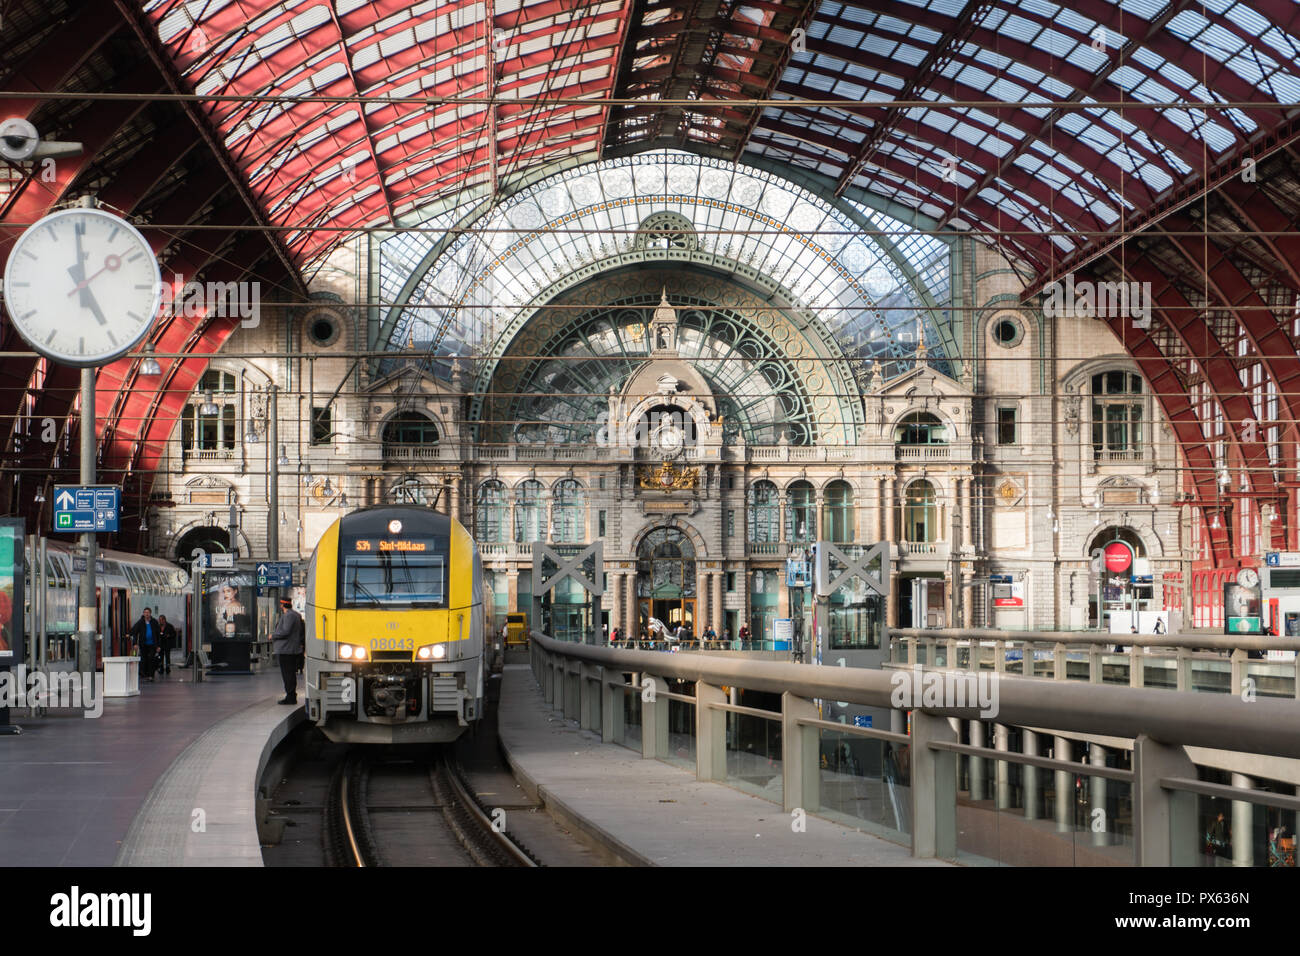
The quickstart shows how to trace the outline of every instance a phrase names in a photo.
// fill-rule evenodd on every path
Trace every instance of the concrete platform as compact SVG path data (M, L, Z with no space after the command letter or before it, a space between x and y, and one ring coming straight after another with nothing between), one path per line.
M22 727L22 735L0 737L0 866L108 866L118 862L169 864L234 862L235 858L260 866L247 855L248 833L257 847L252 807L258 762L269 737L294 708L273 704L283 692L278 673L212 678L197 685L188 682L190 671L174 668L168 681L144 684L138 697L105 700L103 714L97 720L73 716L26 718L16 713L11 720ZM207 834L192 832L193 808L206 810Z
M657 760L647 760L623 746L602 743L598 735L585 731L549 710L527 664L511 664L505 670L498 717L500 738L510 765L525 788L562 819L566 818L632 864L664 866L947 866L943 861L913 859L907 848L811 815L805 832L792 832L790 815L780 806L720 784L698 782L693 774Z

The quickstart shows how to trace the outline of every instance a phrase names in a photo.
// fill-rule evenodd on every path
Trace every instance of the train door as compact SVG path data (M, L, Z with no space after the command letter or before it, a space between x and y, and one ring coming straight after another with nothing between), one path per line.
M109 633L105 635L105 642L112 656L122 656L129 651L130 607L127 591L121 588L110 588L110 612Z

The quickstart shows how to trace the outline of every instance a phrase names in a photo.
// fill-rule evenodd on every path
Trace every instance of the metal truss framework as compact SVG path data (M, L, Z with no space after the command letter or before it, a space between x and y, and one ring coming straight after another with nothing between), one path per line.
M60 162L48 183L32 168L7 170L0 187L2 237L86 191L139 220L168 271L211 280L251 277L305 300L300 269L324 256L349 230L391 224L470 185L496 190L542 166L666 146L821 178L845 193L860 190L954 232L969 231L1001 246L1036 287L1078 266L1150 282L1159 290L1152 334L1115 326L1173 422L1188 463L1189 492L1200 505L1219 497L1203 422L1185 392L1189 380L1206 384L1227 422L1228 468L1245 471L1250 495L1295 506L1294 484L1278 477L1294 466L1300 366L1289 308L1300 294L1300 165L1297 161L1300 7L1290 1L1078 0L1067 8L1018 0L769 0L644 0L410 3L405 0L113 0L21 0L6 12L3 56L8 113L87 146L83 157ZM102 467L122 469L142 494L189 389L234 327L230 320L202 317L161 321L153 337L160 351L186 351L155 384L141 379L133 361L118 362L100 375ZM0 371L0 401L14 422L4 452L17 473L48 472L69 435L76 383L70 371L12 359ZM1282 461L1243 437L1242 422L1260 417L1243 392L1242 371L1258 364L1279 400ZM65 424L55 449L31 443L31 423L50 416ZM43 99L43 92L128 93L123 99L91 104ZM1227 536L1206 526L1216 565L1236 561ZM156 94L187 91L235 99L159 102ZM1278 523L1272 541L1300 547L1294 526ZM909 97L934 104L924 110L871 103ZM1216 329L1218 314L1229 315L1245 345ZM1225 104L1180 110L1148 105L1172 100ZM320 93L345 97L342 102L264 99ZM1257 181L1236 179L1244 159L1259 163ZM400 98L479 96L475 105ZM180 129L174 148L140 148ZM5 505L20 511L13 483L5 483ZM20 346L6 324L0 349Z

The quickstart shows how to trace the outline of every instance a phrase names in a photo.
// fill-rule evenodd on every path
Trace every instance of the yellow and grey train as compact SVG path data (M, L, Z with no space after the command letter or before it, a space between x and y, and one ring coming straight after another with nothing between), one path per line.
M307 714L331 741L379 744L453 741L482 715L484 695L485 640L492 640L491 600L475 541L460 523L446 515L418 505L380 505L348 512L326 530L311 558L305 587Z

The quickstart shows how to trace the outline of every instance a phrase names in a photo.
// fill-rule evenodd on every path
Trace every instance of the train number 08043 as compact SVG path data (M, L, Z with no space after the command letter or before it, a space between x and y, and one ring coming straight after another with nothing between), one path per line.
M384 650L414 650L414 642L413 638L401 638L394 637L390 638L375 638L370 641L370 649L373 651Z

